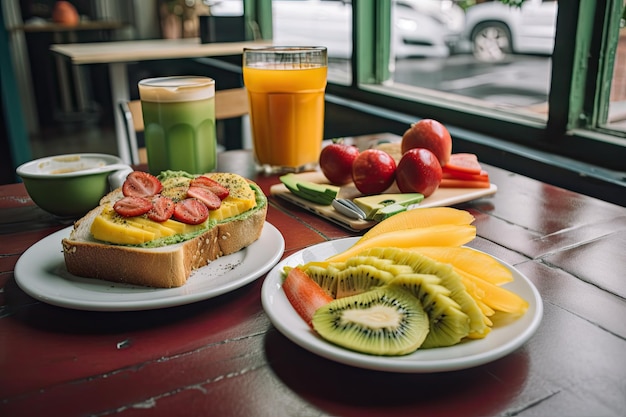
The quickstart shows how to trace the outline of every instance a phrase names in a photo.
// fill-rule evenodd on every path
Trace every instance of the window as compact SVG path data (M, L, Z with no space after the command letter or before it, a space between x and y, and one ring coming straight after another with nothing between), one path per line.
M596 165L609 170L601 174L609 177L608 181L625 185L626 132L619 125L618 119L621 103L618 98L624 87L618 78L624 73L614 69L614 63L620 64L623 55L614 55L619 49L619 40L624 41L624 29L619 27L624 8L623 0L583 1L577 2L559 2L561 9L557 12L553 54L548 57L534 54L529 57L536 61L543 60L546 101L539 101L541 95L536 95L537 102L521 103L516 106L501 101L475 100L471 97L419 86L415 87L397 81L399 60L390 55L388 65L379 63L381 54L368 56L367 48L354 62L361 67L354 71L360 78L352 86L358 90L344 92L360 100L377 104L402 112L411 109L410 113L422 117L436 117L447 123L510 142ZM354 3L355 21L381 20L383 3L360 1ZM527 6L554 7L558 4L553 1L526 0ZM367 42L368 30L357 27L357 42ZM519 71L527 77L538 77L539 71ZM434 77L442 77L442 67L432 72ZM518 86L525 81L519 77L513 77ZM509 57L509 62L516 62L513 45L513 55ZM588 172L579 175L595 175L591 167ZM497 82L502 82L503 77L492 77ZM454 54L445 61L458 59ZM611 84L618 91L611 94ZM533 29L532 34L543 33ZM540 21L536 15L532 20ZM379 22L378 27L385 26Z
M579 178L595 176L620 187L626 187L626 72L626 31L623 27L624 0L581 0L576 2L549 0L525 0L520 8L511 7L496 0L396 0L392 2L376 0L273 0L275 11L278 4L291 3L295 5L333 3L352 19L340 29L351 28L350 42L346 48L347 35L333 35L332 40L342 42L342 55L333 64L341 63L334 72L330 63L328 92L334 95L415 117L433 117L457 128L487 146L497 146L508 152L520 145L520 152L558 164L574 166ZM329 34L322 22L313 27L308 44ZM282 30L279 23L273 30ZM290 24L297 26L295 17ZM344 57L350 51L350 60Z
M352 6L350 1L346 0L272 0L273 40L276 44L285 45L295 45L326 46L328 51L329 67L329 79L340 84L349 85L351 81L350 60L352 53Z
M554 45L556 26L557 4L556 0L526 0L520 8L510 6L498 1L486 1L462 8L452 1L426 0L402 0L414 20L418 16L422 21L411 26L421 31L401 31L396 35L402 37L402 44L410 46L416 42L431 47L423 51L414 50L402 55L395 54L395 70L392 75L393 85L402 89L413 87L434 90L468 106L481 106L491 109L525 113L529 117L547 121L547 105L550 85L551 57ZM397 13L406 8L396 7L396 22L403 20Z
M606 116L606 123L601 124L608 129L612 129L622 131L626 131L626 0L625 5L622 11L619 21L619 25L615 57L613 65L611 85L609 96L609 104L608 113ZM617 18L611 23L616 26Z

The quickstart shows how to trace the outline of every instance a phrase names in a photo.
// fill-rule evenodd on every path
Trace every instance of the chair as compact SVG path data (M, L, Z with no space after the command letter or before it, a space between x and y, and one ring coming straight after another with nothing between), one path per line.
M130 150L131 160L133 164L147 163L147 156L145 147L140 147L137 138L137 133L144 131L144 126L140 100L120 101L119 106L126 124L127 142ZM215 92L215 113L216 123L221 121L226 122L236 118L242 118L249 114L248 100L246 88L238 88L219 90ZM224 141L227 149L234 149L242 147L242 138L225 136Z

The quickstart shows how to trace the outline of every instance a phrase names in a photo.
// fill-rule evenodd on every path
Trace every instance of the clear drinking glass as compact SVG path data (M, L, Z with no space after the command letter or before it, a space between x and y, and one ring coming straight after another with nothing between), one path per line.
M256 161L265 172L297 172L314 168L318 162L324 131L324 97L327 80L327 51L325 47L268 47L256 49L245 48L243 56L243 75L250 102L250 116L253 144Z
M217 147L215 121L215 81L209 77L187 76L153 78L141 80L138 84L144 122L144 133L149 169L155 175L166 170L182 170L194 175L215 171L217 163Z

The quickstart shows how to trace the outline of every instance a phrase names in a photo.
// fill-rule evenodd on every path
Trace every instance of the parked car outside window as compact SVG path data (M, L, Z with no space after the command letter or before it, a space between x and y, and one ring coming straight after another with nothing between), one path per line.
M447 57L460 40L464 26L465 18L463 10L451 0L396 0L392 10L394 23L393 28L393 40L392 49L396 58L417 57Z
M474 5L468 8L466 12L464 39L468 44L477 60L488 62L497 62L505 60L510 53L519 54L531 54L552 55L556 30L557 0L525 0L520 8L507 5L497 1L491 1Z
M352 6L350 0L273 0L273 21L274 43L285 45L322 45L327 47L329 56L335 58L349 58L352 51ZM414 56L427 57L444 57L449 55L451 45L455 44L460 38L464 24L464 15L461 9L450 0L396 0L392 9L393 16L392 53L398 58Z

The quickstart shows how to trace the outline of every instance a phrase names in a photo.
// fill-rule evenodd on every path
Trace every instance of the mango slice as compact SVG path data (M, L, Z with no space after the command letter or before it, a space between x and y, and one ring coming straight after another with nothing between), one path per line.
M102 215L94 218L91 228L91 232L95 239L112 243L127 244L138 244L155 239L155 232L148 230L139 228L139 229L131 227L125 223L111 221L111 217Z
M434 226L439 225L470 225L475 219L469 212L449 207L433 207L431 208L419 208L399 213L392 216L379 223L373 227L361 237L360 241L368 240L376 236L390 232Z
M487 254L468 247L460 247L442 246L438 247L432 246L428 247L420 246L411 249L440 262L451 264L458 271L460 270L476 276L494 285L501 285L514 280L513 276L510 270L504 266L494 258Z
M468 292L479 304L486 316L492 316L497 311L519 315L525 314L529 303L516 294L501 287L501 285L514 280L513 273L488 254L466 247L415 247L410 249L440 262L451 264L456 272L461 276Z
M199 225L191 225L173 220L168 220L161 223L154 222L142 216L125 218L117 214L110 205L103 209L102 213L94 218L91 227L91 232L95 239L117 244L140 244L164 237L172 236L176 234L185 234L199 231L207 228L207 224L203 223Z
M460 270L460 275L465 286L474 286L480 294L480 301L493 310L516 315L522 315L528 310L529 303L517 294L502 287L490 283L478 277Z
M342 262L366 249L377 247L411 248L417 246L462 246L475 238L476 234L476 230L474 226L468 225L459 225L444 224L426 227L419 227L408 229L402 229L377 235L367 239L360 239L352 246L347 250L343 252L326 259L327 262ZM394 215L387 220L394 219Z
M211 173L204 175L219 183L223 186L229 189L229 196L223 200L219 209L210 211L210 219L215 220L219 222L230 218L236 216L249 210L256 206L256 196L254 191L243 177L226 173Z
M255 199L250 200L238 199L238 198L230 196L223 200L222 200L220 208L210 211L209 214L210 219L220 222L238 215L255 207L256 203Z

